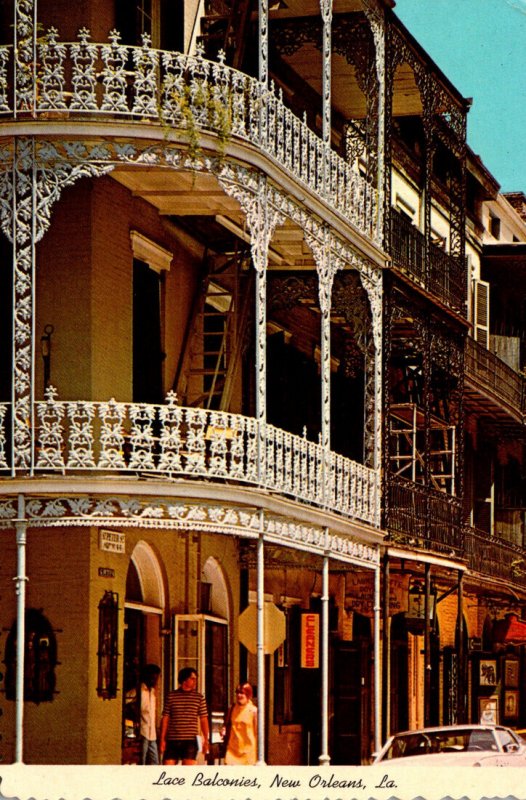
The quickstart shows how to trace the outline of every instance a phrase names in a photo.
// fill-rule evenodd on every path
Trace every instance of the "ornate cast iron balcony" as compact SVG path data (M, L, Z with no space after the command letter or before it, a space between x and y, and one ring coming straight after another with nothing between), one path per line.
M469 568L475 572L504 580L526 589L526 549L472 528L468 527L464 530L465 549Z
M390 244L394 265L404 270L415 281L426 290L454 310L465 313L466 284L465 268L458 259L448 254L429 241L429 268L426 267L426 238L410 220L395 209L391 207Z
M236 139L256 147L369 237L374 237L377 207L377 193L356 168L340 157L287 108L273 86L266 90L257 79L224 65L222 53L218 62L207 61L199 50L195 56L153 49L146 35L141 48L119 44L120 34L113 30L106 45L91 43L88 29L80 30L78 42L66 43L58 41L58 31L50 28L37 46L37 64L17 62L17 89L14 97L8 79L12 68L12 47L0 47L0 114L24 119L24 115L42 119L108 119L132 122L156 123L164 129L181 129L186 132L190 150L197 147L199 133L212 132L218 136L220 149L224 149L227 140Z
M390 477L388 485L389 505L389 515L388 528L390 539L393 543L399 543L403 546L417 547L456 557L463 557L463 545L461 531L461 505L457 498L436 490L432 490L397 477Z
M465 361L466 375L468 380L485 392L490 394L497 404L505 404L519 415L524 415L526 411L524 377L511 368L497 356L472 338L467 336L466 342Z
M46 400L35 403L35 437L34 474L113 474L165 478L183 477L254 485L379 527L379 477L378 473L306 439L269 425L259 424L256 419L226 412L178 406L175 394L169 394L165 405L83 401L58 401L55 390L51 388L46 391ZM0 425L0 469L10 469L6 450L6 425ZM8 404L0 404L0 423L7 421Z

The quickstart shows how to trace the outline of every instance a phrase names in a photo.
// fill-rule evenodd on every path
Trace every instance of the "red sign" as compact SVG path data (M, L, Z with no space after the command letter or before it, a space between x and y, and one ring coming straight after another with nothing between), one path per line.
M301 667L315 669L319 668L319 615L314 613L305 613L301 615Z

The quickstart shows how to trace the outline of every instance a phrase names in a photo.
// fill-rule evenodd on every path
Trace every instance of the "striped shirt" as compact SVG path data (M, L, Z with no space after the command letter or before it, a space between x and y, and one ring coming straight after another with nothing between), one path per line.
M195 691L185 691L180 688L168 693L163 710L163 716L169 716L167 735L167 740L187 740L194 739L199 732L198 718L208 716L206 700L203 695Z

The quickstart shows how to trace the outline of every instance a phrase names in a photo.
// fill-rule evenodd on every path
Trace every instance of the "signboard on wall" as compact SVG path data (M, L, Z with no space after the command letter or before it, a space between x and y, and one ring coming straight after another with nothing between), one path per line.
M118 531L100 529L99 534L99 549L102 551L117 553L125 553L125 534Z
M301 614L301 659L300 664L302 668L313 669L319 668L319 614L309 612Z

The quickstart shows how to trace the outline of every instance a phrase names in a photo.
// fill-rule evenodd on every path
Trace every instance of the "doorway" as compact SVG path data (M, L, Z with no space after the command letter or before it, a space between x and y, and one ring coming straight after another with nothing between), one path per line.
M334 671L332 750L331 763L339 765L360 764L368 762L371 752L371 733L370 706L372 653L370 619L355 612L353 622L353 641L336 641L334 651Z

